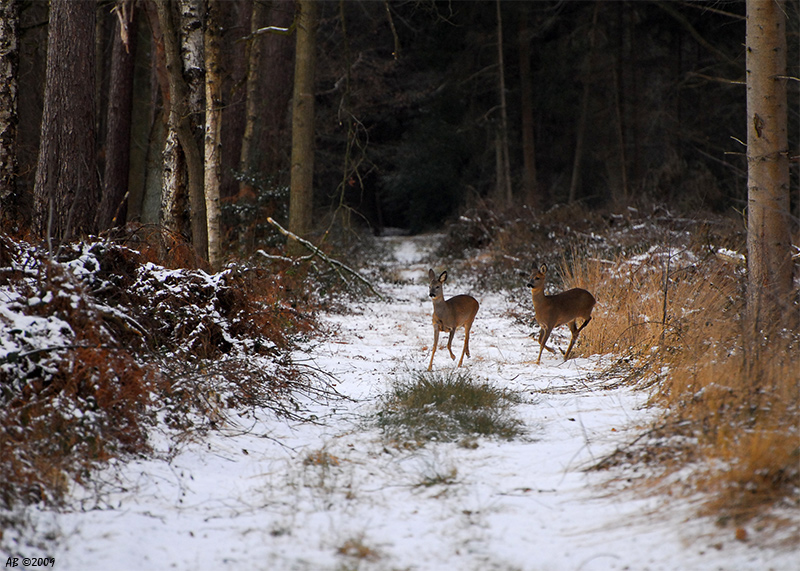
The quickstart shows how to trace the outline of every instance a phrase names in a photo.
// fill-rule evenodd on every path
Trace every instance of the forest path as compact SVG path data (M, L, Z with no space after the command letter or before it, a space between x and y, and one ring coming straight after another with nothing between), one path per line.
M166 459L141 459L109 472L99 504L90 493L80 508L41 518L55 539L58 570L195 569L314 570L592 570L790 569L797 562L787 553L763 550L735 541L733 529L722 539L712 520L693 517L694 505L639 488L609 472L587 471L588 466L630 439L653 418L643 406L647 396L599 377L605 358L575 358L563 364L560 357L545 353L541 366L534 365L537 343L508 314L509 300L502 295L467 292L457 274L451 273L444 294L473 293L482 304L471 337L472 359L466 359L462 372L524 396L513 412L526 426L525 436L511 440L478 439L476 448L441 442L406 451L386 444L373 419L378 405L394 379L407 378L426 369L432 336L426 274L436 236L383 239L395 254L394 283L381 285L389 301L365 301L348 313L323 316L334 334L296 354L295 358L331 375L345 400L306 404L317 422L288 422L260 412L239 416L223 429L183 445ZM445 373L454 369L446 350L437 353L434 369ZM155 437L165 457L173 442ZM458 333L454 343L459 349L464 338Z

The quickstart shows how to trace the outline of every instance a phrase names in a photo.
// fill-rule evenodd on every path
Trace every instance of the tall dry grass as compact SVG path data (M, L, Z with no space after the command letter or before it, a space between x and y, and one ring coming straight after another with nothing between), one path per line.
M800 335L788 327L757 333L749 328L745 319L743 267L730 258L713 253L654 247L644 254L607 260L569 254L560 268L566 287L585 287L594 293L598 301L592 325L584 330L577 350L584 354L612 354L617 356L615 371L631 382L646 383L652 392L654 403L664 408L665 421L655 435L662 442L676 441L672 456L661 451L648 457L682 459L671 467L676 469L690 463L697 467L687 491L708 492L708 510L736 518L754 516L763 507L786 501L797 505L797 491L800 487ZM789 305L787 311L797 313L797 307Z

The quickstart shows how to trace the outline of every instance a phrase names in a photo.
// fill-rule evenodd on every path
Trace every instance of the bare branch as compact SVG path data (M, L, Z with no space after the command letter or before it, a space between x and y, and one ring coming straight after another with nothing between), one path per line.
M270 217L268 217L267 222L274 226L283 235L297 242L310 251L313 255L301 259L303 260L309 260L316 256L320 258L336 271L336 272L344 282L348 282L347 278L341 273L343 271L351 275L368 287L371 292L383 301L384 297L377 292L373 285L362 276L355 270L335 259L328 256L311 242L300 237L286 229Z

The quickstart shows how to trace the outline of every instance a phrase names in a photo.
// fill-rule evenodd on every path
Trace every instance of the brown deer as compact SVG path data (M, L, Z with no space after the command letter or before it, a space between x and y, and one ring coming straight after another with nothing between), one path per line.
M429 294L432 299L434 310L432 319L434 334L433 348L428 370L431 371L434 357L437 349L440 331L449 332L449 337L447 347L453 360L456 359L451 347L456 329L463 326L465 330L465 338L464 345L458 367L462 365L464 355L470 357L469 344L470 331L475 317L479 308L479 304L476 299L468 295L457 295L445 301L443 291L443 285L447 278L447 271L443 272L437 277L432 268L429 272Z
M546 348L550 352L555 353L554 349L550 348L546 344L553 329L558 326L567 324L572 332L572 337L564 357L564 361L568 360L569 355L580 332L592 319L591 314L596 301L593 295L585 289L575 288L550 296L544 294L547 270L547 266L542 264L540 268L532 273L527 285L531 290L536 319L540 326L539 340L540 348L536 364L540 364L542 350ZM582 325L578 328L577 323L578 318L584 319Z

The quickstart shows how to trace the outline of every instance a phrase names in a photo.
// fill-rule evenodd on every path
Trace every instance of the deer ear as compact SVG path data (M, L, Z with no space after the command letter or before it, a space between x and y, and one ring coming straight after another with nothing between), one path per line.
M434 281L436 278L436 276L433 270L434 269L429 269L429 279L430 281Z
M540 272L543 273L543 274L547 272L547 268L546 264L542 264L540 268Z
M440 275L438 279L438 280L440 283L444 283L447 279L447 271L443 271Z

